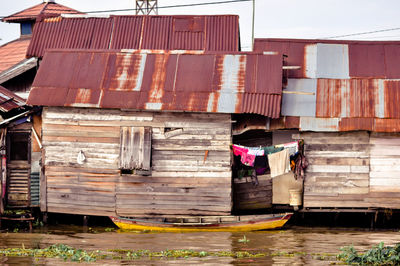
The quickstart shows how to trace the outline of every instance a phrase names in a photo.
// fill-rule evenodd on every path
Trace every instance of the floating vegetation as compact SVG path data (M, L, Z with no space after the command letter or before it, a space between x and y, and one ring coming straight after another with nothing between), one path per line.
M77 249L63 244L56 244L42 249L27 249L22 244L22 248L12 248L0 249L0 256L15 257L55 258L59 258L65 261L82 262L94 262L98 260L125 260L148 259L180 259L193 258L216 257L228 257L240 259L247 258L260 258L269 256L280 257L312 256L314 259L336 261L336 254L308 254L304 252L277 252L273 253L265 252L231 251L198 251L189 249L156 251L144 250L112 249L104 251L86 251L81 249Z
M204 257L212 256L217 257L249 258L264 257L269 254L264 253L252 253L245 251L229 252L231 251L219 251L213 252L189 250L184 249L182 250L166 250L157 252L153 252L148 250L126 250L122 249L118 250L109 250L106 252L97 250L91 252L80 249L76 249L63 244L55 244L43 249L28 249L23 246L22 248L12 248L0 249L0 255L10 257L16 257L59 258L66 261L68 260L76 262L93 262L99 259L107 259L130 260L142 258L175 258Z
M353 246L348 246L341 248L341 253L336 257L340 260L353 265L400 265L400 242L394 246L384 246L383 241L364 253L358 253Z
M0 255L10 257L32 257L55 258L59 258L64 260L68 260L76 262L86 262L97 261L95 260L101 257L101 256L99 251L91 252L87 252L80 249L76 249L66 245L60 244L56 244L49 247L42 249L27 249L23 246L22 248L12 248L0 249Z
M250 241L249 238L248 240L244 234L243 238L238 240L239 243L246 243Z

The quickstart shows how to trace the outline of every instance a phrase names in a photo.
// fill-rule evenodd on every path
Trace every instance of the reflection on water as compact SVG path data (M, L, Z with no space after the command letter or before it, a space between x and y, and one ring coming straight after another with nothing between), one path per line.
M368 249L382 241L388 246L400 242L400 234L396 231L369 231L345 230L321 228L317 229L303 228L290 229L278 231L269 231L242 233L218 232L188 233L147 233L105 232L104 228L93 228L91 233L85 233L81 227L71 227L59 226L55 229L50 227L43 231L37 231L33 233L0 233L0 248L24 247L29 248L44 248L50 245L60 243L87 250L95 250L124 249L137 250L144 249L152 251L190 249L201 251L247 251L253 253L297 252L295 256L268 256L260 258L248 258L238 259L226 257L185 258L179 259L152 259L146 258L138 260L128 261L114 260L100 261L89 264L114 265L138 265L142 264L151 265L167 264L180 265L196 264L211 265L246 265L250 263L256 265L327 265L330 261L318 260L315 254L330 253L338 253L341 246L353 245L360 250ZM5 265L49 265L72 264L58 259L14 258L0 257L0 264ZM246 243L238 242L245 235L250 241Z

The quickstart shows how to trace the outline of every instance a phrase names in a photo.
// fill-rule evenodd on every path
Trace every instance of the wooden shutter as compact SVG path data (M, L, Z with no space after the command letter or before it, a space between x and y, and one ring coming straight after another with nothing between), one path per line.
M150 170L151 154L151 127L121 127L120 142L121 145L120 150L120 169L131 169Z

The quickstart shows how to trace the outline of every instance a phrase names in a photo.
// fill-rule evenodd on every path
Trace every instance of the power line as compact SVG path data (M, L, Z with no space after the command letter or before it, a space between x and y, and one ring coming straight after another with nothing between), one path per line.
M356 38L361 40L368 39L374 39L389 38L400 38L400 35L385 35L383 36L379 36L365 37Z
M340 35L328 37L321 38L323 39L327 39L338 38L354 36L370 34L384 32L391 31L400 30L400 28L391 28L389 29L385 29L373 31L357 33L350 34L344 35Z
M245 2L249 2L254 0L224 0L226 1L211 2L207 2L192 4L171 5L169 6L158 6L158 10L159 9L178 8L185 7L202 6L209 5L228 4L230 3ZM131 9L123 9L107 10L103 10L91 11L83 12L81 13L92 14L98 13L117 12L135 11L138 9L135 8ZM16 18L21 17L27 17L25 16L12 16ZM9 16L0 16L0 19L4 18Z

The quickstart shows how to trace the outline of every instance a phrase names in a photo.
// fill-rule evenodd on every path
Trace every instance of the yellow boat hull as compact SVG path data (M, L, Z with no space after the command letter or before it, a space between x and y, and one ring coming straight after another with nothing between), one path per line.
M205 231L209 232L218 231L225 231L238 232L253 231L275 229L281 228L291 217L293 213L284 213L286 214L266 215L258 215L253 219L249 216L242 216L247 218L245 221L238 220L238 221L223 223L219 223L197 224L173 223L155 222L155 221L130 218L110 217L112 220L120 229L130 231L147 231L170 232L192 232Z

